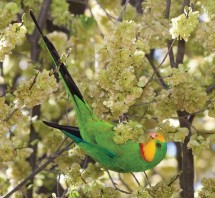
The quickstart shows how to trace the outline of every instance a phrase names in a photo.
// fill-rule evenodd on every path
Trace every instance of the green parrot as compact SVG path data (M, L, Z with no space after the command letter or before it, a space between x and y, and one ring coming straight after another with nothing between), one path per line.
M160 133L149 133L150 139L148 142L139 143L130 140L122 144L116 144L113 139L114 133L114 124L100 120L95 114L85 100L82 95L63 62L61 62L60 57L58 53L53 45L46 36L44 36L40 28L32 11L30 11L30 14L47 47L62 78L69 95L71 97L77 117L79 128L70 126L65 126L54 123L43 121L48 126L61 130L64 134L70 138L91 157L103 167L108 170L125 173L130 172L142 172L154 167L162 161L166 154L167 146L165 139Z

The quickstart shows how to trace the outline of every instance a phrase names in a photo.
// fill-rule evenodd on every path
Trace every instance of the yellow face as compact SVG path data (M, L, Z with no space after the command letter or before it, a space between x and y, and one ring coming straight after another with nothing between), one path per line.
M156 133L156 135L155 139L159 140L160 142L164 143L165 141L164 137L159 133Z
M148 162L152 162L154 160L156 149L161 149L162 145L161 143L165 143L165 139L164 138L161 134L157 133L149 133L149 135L152 139L149 141L145 143L140 143L140 150L141 156L144 160Z

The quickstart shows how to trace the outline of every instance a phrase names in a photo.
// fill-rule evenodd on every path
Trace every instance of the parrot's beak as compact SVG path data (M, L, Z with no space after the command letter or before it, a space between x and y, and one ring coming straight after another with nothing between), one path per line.
M153 132L150 132L149 135L152 139L155 139L157 137L157 133Z

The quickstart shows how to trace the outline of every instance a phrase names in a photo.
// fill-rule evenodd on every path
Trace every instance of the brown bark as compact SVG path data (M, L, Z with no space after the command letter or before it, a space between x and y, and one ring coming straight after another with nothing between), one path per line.
M37 29L35 28L33 33L29 38L31 45L31 58L33 62L38 62L39 60L39 56L40 50L38 44L40 37L40 35ZM48 12L51 2L51 0L44 0L41 6L40 13L39 12L38 22L41 28L43 28L45 24L47 18ZM28 160L30 164L32 171L34 171L36 167L37 159L37 144L30 146L33 150L33 151ZM30 135L29 144L34 140L39 138L38 135L38 134L33 125L33 123L31 123L30 126ZM40 115L40 105L36 105L38 106L33 107L32 112L32 117L37 116L39 117ZM33 198L33 189L31 188L27 190L27 197L29 198ZM30 179L30 183L33 184L34 180L34 176Z

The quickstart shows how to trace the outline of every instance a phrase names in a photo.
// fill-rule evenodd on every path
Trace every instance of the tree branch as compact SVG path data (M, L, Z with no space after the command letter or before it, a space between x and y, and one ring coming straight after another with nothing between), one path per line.
M36 175L45 169L48 164L49 164L60 155L64 152L69 149L69 147L74 143L72 142L68 144L65 147L60 150L56 149L56 150L53 155L51 155L45 163L36 169L31 172L26 178L13 189L1 198L8 198L14 193L18 190L24 185L25 185L26 182L30 180Z
M184 39L180 40L178 42L178 49L176 57L176 63L175 67L178 68L178 65L183 63L184 56L185 52L185 43Z
M196 115L188 115L190 114L184 111L178 111L177 113L179 117L180 127L184 127L188 129L189 130L189 134L185 137L184 143L182 145L182 154L183 158L182 163L182 168L183 172L181 176L180 177L180 185L183 190L180 195L184 198L188 197L190 198L194 198L194 186L193 188L194 180L194 161L192 151L191 149L188 149L187 145L190 140L191 134L191 128L192 122L195 116ZM182 64L183 62L184 57L185 53L185 43L184 39L178 41L178 49L176 57L176 64L170 66L178 68L179 64ZM182 4L181 14L182 13L184 12L184 7L190 4L190 0L184 0Z
M37 29L38 28L35 28L32 34L28 37L31 44L31 57L32 61L38 62L39 58L40 48L39 50L38 42L40 38L40 35ZM41 7L38 20L39 25L42 29L44 26L48 15L48 11L51 3L51 0L44 0L41 6ZM33 149L33 150L32 154L29 156L28 160L30 165L33 172L36 168L37 160L37 144L29 146ZM31 123L30 126L30 134L29 145L33 140L38 139L38 134L33 125L33 123ZM40 105L36 105L38 106L34 106L32 110L32 117L37 116L39 117L40 115ZM33 190L31 187L27 192L27 197L32 198L33 196ZM35 182L34 181L33 175L31 178L31 183Z
M103 6L99 1L100 0L95 0L100 7L105 13L109 20L113 22L116 20L116 18L109 14ZM114 18L114 21L113 20Z
M128 4L130 0L126 0L126 1L121 11L119 16L116 20L120 22L122 22L122 18L124 14L126 11L127 4Z
M182 144L180 142L176 142L175 144L177 149L176 157L178 165L178 172L181 172L182 170L182 159L183 161L182 156ZM180 182L180 186L183 186L183 181L182 174L180 174L179 179L180 177L179 182Z
M182 4L181 14L182 13L184 13L184 10L185 6L189 6L190 4L190 0L184 0Z
M171 4L171 0L166 0L166 5L165 18L168 19L169 19L170 11Z
M206 89L206 93L209 94L214 90L215 90L215 84L212 85L211 85Z
M175 41L175 38L172 42L170 47L168 51L159 65L155 70L154 72L146 84L143 88L147 86L153 79L155 74L156 74L156 71L158 71L166 59L169 53L169 52L173 46L173 45Z
M151 65L154 71L158 78L158 80L162 86L162 87L166 89L168 87L161 76L159 72L154 64L154 63L151 58L149 54L146 54L145 56Z
M29 40L31 43L31 59L36 62L37 62L39 58L39 54L40 52L38 47L38 43L40 38L40 35L37 29L35 28L32 34L33 35L28 36ZM48 11L51 3L51 0L44 0L41 6L39 15L38 19L38 23L41 29L43 29L44 26L48 15Z
M174 58L173 48L170 47L172 42L172 40L168 40L167 43L168 48L169 52L169 54L170 64L172 68L177 66L176 65ZM166 0L166 5L165 18L168 19L169 19L170 11L171 4L171 0Z
M169 58L171 67L174 68L175 67L176 68L177 67L175 61L174 57L173 48L170 48L172 41L173 40L169 40L168 39L167 44L169 51Z
M182 183L180 180L180 184L183 184L183 186L181 186L183 190L182 193L182 197L185 198L187 197L192 198L194 197L194 190L193 186L194 182L194 161L192 151L192 149L188 149L187 145L190 140L191 135L191 131L190 127L194 118L194 115L190 121L189 120L189 114L188 114L185 112L178 111L180 125L181 127L185 127L189 130L189 134L185 137L184 143L182 145L182 150L183 156L182 165L183 173L181 178L179 179L183 179ZM180 118L181 116L186 117L184 118Z
M4 82L4 77L3 66L3 62L0 62L0 78L2 78L3 82L2 83L0 82L1 83L0 86L0 97L5 95L6 93L6 86Z

